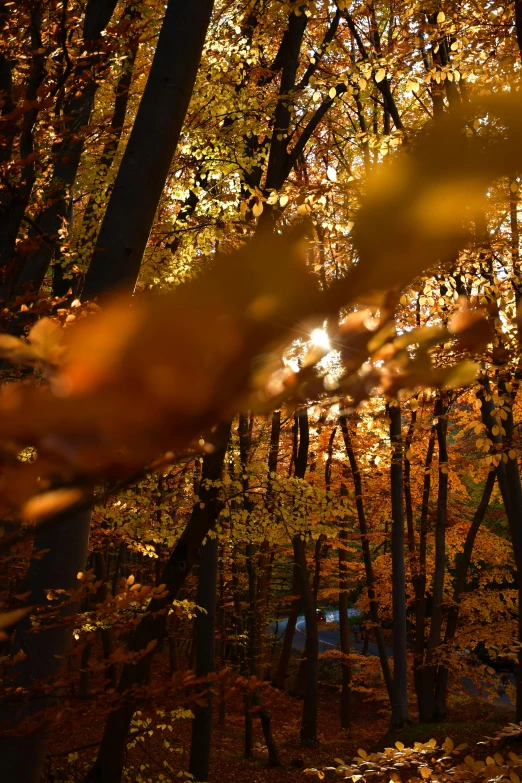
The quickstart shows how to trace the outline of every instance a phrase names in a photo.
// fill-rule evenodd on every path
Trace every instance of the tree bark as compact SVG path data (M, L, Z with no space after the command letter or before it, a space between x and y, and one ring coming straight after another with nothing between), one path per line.
M21 623L16 631L12 647L12 654L23 651L26 657L14 666L12 677L12 688L35 689L31 697L22 700L13 693L13 701L8 696L0 706L0 721L7 722L8 729L15 732L24 720L40 716L39 726L24 736L9 736L5 734L0 737L0 780L21 783L39 783L43 771L49 736L44 713L57 704L57 692L46 693L38 685L50 681L60 673L65 662L64 655L71 646L73 629L69 618L77 612L80 602L71 602L69 595L79 588L78 573L85 571L91 516L90 507L65 518L44 532L35 532L34 543L36 552L47 550L41 558L32 558L22 591L31 593L27 603L35 609L50 609L48 591L64 590L66 595L52 603L56 618L52 623L33 633L29 617Z
M195 504L189 521L180 539L175 547L161 576L160 582L166 586L166 596L152 600L145 615L137 627L132 640L132 650L142 651L151 645L151 650L136 663L124 665L118 688L123 700L119 706L109 714L95 765L87 777L88 782L101 783L119 783L123 769L126 738L135 709L135 697L131 693L131 688L141 686L145 682L154 650L154 643L165 632L167 608L177 596L196 560L202 542L215 523L219 509L217 488L206 484L221 479L230 430L230 423L219 425L215 433L215 451L203 457L202 484L199 493L199 502Z
M467 579L474 545L478 531L486 513L491 497L497 474L492 470L488 475L480 502L465 539L462 557L457 567L454 585L453 603L448 612L444 642L447 647L454 639L457 629L461 598L467 587ZM449 670L445 664L439 664L435 689L435 700L436 710L442 712L440 707L446 705Z
M437 512L435 528L435 558L432 591L432 609L425 664L422 675L424 696L420 713L420 721L429 722L436 720L443 720L447 711L446 704L441 700L442 692L439 693L439 704L435 705L435 691L437 672L436 648L441 644L441 638L443 614L442 606L444 597L444 581L446 566L446 531L448 487L447 419L446 418L448 407L440 393L435 407L436 425L436 430L439 454Z
M392 715L391 724L394 729L400 728L410 721L408 705L407 678L407 643L406 598L404 546L403 467L401 417L400 405L396 404L387 406L390 419L390 437L392 449L392 459L390 472L392 507L391 553L392 557L392 596L393 618L393 657L394 661Z
M218 537L215 536L206 540L200 551L198 584L196 602L204 611L198 612L195 622L196 663L195 672L197 678L205 678L215 670L215 645L217 596ZM205 696L206 706L196 706L194 719L192 723L192 736L190 754L189 772L196 781L207 781L209 774L212 731L213 694L212 685L207 683Z
M391 704L393 691L393 681L382 633L379 616L379 606L375 596L375 581L368 534L368 527L365 513L362 481L354 451L350 434L347 415L343 413L339 416L343 438L352 474L354 485L356 506L361 537L361 545L365 570L369 602L370 616L373 626L382 671L389 698Z
M94 106L94 102L98 84L93 72L101 61L101 55L95 51L102 33L110 21L118 0L88 0L86 8L83 35L88 55L80 61L75 70L75 83L83 85L71 91L64 109L67 118L64 131L64 139L58 151L47 198L48 203L38 215L35 221L42 233L38 247L28 255L16 287L16 295L23 295L28 287L38 291L43 281L57 245L59 229L67 219L71 190L75 182L84 146L81 130L89 124Z
M116 289L130 291L134 289L156 211L179 139L193 89L214 4L213 0L169 0L149 76L102 224L96 248L85 280L84 299L91 299Z

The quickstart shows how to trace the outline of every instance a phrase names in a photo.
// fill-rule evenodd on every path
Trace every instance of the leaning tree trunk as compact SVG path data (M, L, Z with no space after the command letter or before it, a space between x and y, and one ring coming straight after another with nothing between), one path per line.
M486 513L491 497L496 478L496 472L492 469L488 475L480 502L469 529L465 541L462 557L457 567L456 572L452 604L448 611L444 642L447 648L454 639L456 633L462 596L466 592L468 573L474 545L478 531ZM435 707L442 712L441 705L446 705L449 674L448 665L441 664L438 669L435 690Z
M215 0L169 0L148 79L102 224L96 248L85 281L84 298L94 298L114 289L133 290L136 282L154 218L179 139L194 86L213 7Z
M199 497L199 502L195 504L189 522L174 549L159 580L166 588L163 597L151 600L149 611L142 619L133 636L131 648L135 651L149 650L136 664L125 664L118 686L119 694L126 694L126 699L109 714L96 761L86 780L94 783L119 783L123 771L126 740L135 709L135 702L130 693L130 689L144 684L148 675L156 641L165 633L168 608L177 597L196 560L203 541L215 523L219 511L218 490L212 483L218 482L221 478L230 429L230 423L218 425L215 434L215 451L204 456Z
M392 710L391 724L393 729L400 728L410 721L408 705L407 682L407 639L404 540L403 470L401 422L400 406L396 401L395 404L390 403L388 409L390 420L390 437L392 449L392 459L390 472L392 509L391 553L392 557L392 597L393 619L393 652L394 664Z

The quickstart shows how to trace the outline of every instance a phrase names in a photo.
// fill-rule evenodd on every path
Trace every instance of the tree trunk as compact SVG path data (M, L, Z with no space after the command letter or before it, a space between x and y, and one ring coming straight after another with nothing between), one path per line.
M448 612L444 642L447 647L454 639L457 629L460 605L463 594L466 590L468 573L475 541L480 526L483 520L490 501L496 477L496 473L493 469L488 475L480 502L467 534L465 541L462 557L457 567L454 588L453 603ZM441 705L446 706L449 671L447 665L439 664L435 689L435 704L436 710L440 710Z
M292 591L293 598L283 639L283 643L279 659L277 668L272 680L272 685L280 690L284 690L286 678L292 650L293 638L297 621L301 607L300 587L298 569L294 562L293 572Z
M388 659L380 625L378 603L375 598L375 582L368 535L368 527L365 512L363 491L361 477L353 448L346 414L339 415L344 442L352 473L354 484L356 506L361 536L361 545L365 570L369 602L370 616L374 629L381 667L390 702L392 702L393 682Z
M207 540L200 550L199 573L196 603L206 611L198 612L195 621L196 662L195 673L197 678L205 678L215 670L215 646L217 593L218 537L207 538ZM207 781L209 773L212 730L213 693L211 684L207 683L207 692L205 696L206 706L197 706L192 724L192 734L189 771L196 781Z
M130 692L131 687L143 684L146 678L154 650L154 643L166 630L166 613L182 587L197 558L201 544L215 523L220 507L217 487L208 486L207 482L218 482L221 478L230 429L230 423L219 425L215 433L215 450L203 458L202 483L199 493L200 501L194 506L189 522L171 555L160 580L166 587L165 596L151 600L148 613L143 617L134 634L131 648L136 651L149 650L136 664L125 664L118 687L119 693L128 695L120 706L109 714L95 765L87 777L88 781L99 783L120 783L123 768L126 739L135 708L135 704Z
M31 591L27 604L35 608L50 609L48 591L64 590L66 597L52 602L57 619L70 617L78 611L79 603L70 601L69 595L79 588L78 573L85 571L92 508L88 507L66 517L42 532L37 530L34 539L35 551L48 550L41 558L32 558L22 591ZM29 617L19 625L13 641L12 654L24 650L26 658L15 665L13 687L31 689L43 681L51 680L59 674L65 662L64 656L72 643L73 624L54 624L35 633L31 632L31 622ZM48 741L49 739L43 714L39 728L24 736L0 736L0 780L21 783L39 783L43 771ZM58 702L56 693L48 695L36 688L32 698L24 698L13 703L7 698L0 706L0 720L8 723L14 731L25 720L53 707Z
M133 291L158 204L166 182L193 90L214 3L213 0L169 0L148 79L102 224L96 248L85 281L84 298L89 299L118 288Z
M391 725L393 729L401 728L410 721L408 705L407 684L407 645L406 598L404 547L403 468L401 417L400 405L398 403L387 406L390 419L390 437L392 448L392 459L390 472L392 507L391 553L392 557L392 596L393 618L393 654L394 662L393 685L392 714Z
M72 188L75 182L84 146L84 140L79 133L90 121L98 84L93 72L100 63L101 54L95 51L102 33L110 21L118 0L89 0L86 8L83 34L88 56L77 65L75 73L76 83L83 85L72 90L64 109L67 120L64 131L64 139L59 148L47 197L49 202L36 217L35 222L42 233L39 246L28 255L16 287L16 295L23 295L28 286L37 292L42 283L57 245L59 229L67 218Z
M424 466L424 475L419 538L419 551L417 572L412 574L415 597L415 631L414 654L414 679L419 711L419 715L424 715L427 711L424 706L423 670L425 646L426 606L426 562L428 523L429 505L431 490L431 468L435 448L436 432L436 427L432 426L430 432L427 451Z
M435 690L437 671L436 649L441 644L441 638L443 614L442 607L444 596L444 579L446 567L446 529L448 490L448 457L446 440L447 436L447 407L441 393L438 398L434 413L437 418L436 429L439 453L437 512L435 531L435 559L432 592L432 609L425 664L422 675L424 696L420 716L421 722L430 722L436 720L443 720L447 711L446 704L441 700L437 708L435 704ZM442 692L438 695L442 697Z

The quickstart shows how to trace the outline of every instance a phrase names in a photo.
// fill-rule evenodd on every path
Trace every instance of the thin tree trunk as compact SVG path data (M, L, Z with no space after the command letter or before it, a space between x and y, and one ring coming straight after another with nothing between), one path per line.
M200 551L199 574L196 602L204 611L198 612L195 622L196 664L195 674L197 678L205 678L215 670L215 646L217 591L218 550L218 540L216 535L205 542ZM189 771L196 781L207 781L209 774L212 730L213 694L212 686L207 683L207 692L205 696L206 706L197 706L192 724L192 734Z
M393 637L393 655L394 661L392 715L391 724L394 729L403 727L405 723L410 721L408 705L407 682L407 643L406 598L404 546L403 469L401 414L400 407L397 403L388 405L390 421L390 437L392 448L392 459L390 473L392 505L392 531L391 535L392 579Z
M23 295L28 286L37 292L44 279L58 242L58 232L67 218L72 188L75 182L85 142L78 132L90 122L98 84L93 72L100 64L102 55L96 51L101 34L109 23L118 0L88 0L86 8L83 35L86 48L89 53L76 68L75 81L82 86L72 90L64 109L67 119L64 132L64 139L59 148L47 197L48 203L37 216L35 221L42 233L38 247L28 255L16 287L16 295Z
M344 413L339 416L344 442L352 473L354 484L356 506L361 537L361 545L365 570L369 602L370 616L374 629L381 667L390 702L392 702L393 682L388 659L380 625L378 603L375 597L375 581L368 534L368 529L365 512L362 482L351 439L347 417Z
M299 578L298 569L294 561L293 571L292 592L293 598L284 634L282 647L277 668L272 680L272 685L280 690L284 690L292 648L293 638L297 621L301 607L301 598L299 590Z
M427 710L424 705L423 670L425 646L426 608L426 561L429 505L431 490L431 468L435 449L436 433L436 427L432 426L430 432L427 451L424 466L424 475L419 538L419 552L417 572L412 574L415 597L415 631L414 654L414 679L419 711L421 718L426 714Z
M454 639L457 630L461 599L467 588L467 579L474 545L478 531L487 511L496 478L496 474L493 469L488 475L480 502L465 539L462 557L458 565L454 584L453 603L448 612L444 642L447 647ZM440 709L440 705L446 705L449 671L446 665L440 663L438 671L435 692L435 698L436 710Z
M348 610L349 585L348 572L348 553L346 549L348 537L348 532L343 523L339 535L339 612L340 646L342 656L341 663L342 682L341 689L341 729L349 729L351 724L352 696L351 681L352 677L350 661L350 642L349 638L350 628ZM341 484L341 495L348 496L346 485Z
M443 720L447 711L445 703L441 701L437 708L435 702L435 690L437 671L436 650L441 642L441 638L443 614L442 606L444 597L444 581L446 566L446 530L448 487L447 419L447 405L440 393L435 408L435 415L437 419L436 428L439 456L437 511L435 530L435 559L432 592L432 608L429 634L426 653L426 659L422 677L424 694L421 720L426 723L435 720Z

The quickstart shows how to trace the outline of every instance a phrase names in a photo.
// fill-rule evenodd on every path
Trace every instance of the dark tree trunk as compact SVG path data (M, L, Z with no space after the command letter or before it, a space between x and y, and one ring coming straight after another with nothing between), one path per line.
M392 507L391 553L392 557L392 597L393 619L393 657L394 661L392 715L391 725L394 729L403 727L405 723L410 721L408 705L407 682L407 644L406 597L404 547L403 463L401 420L400 405L396 403L388 406L390 421L390 437L392 448L392 459L390 472Z
M467 580L474 544L478 531L486 513L491 497L496 478L496 474L493 469L488 475L480 502L467 534L465 541L462 557L457 567L454 585L453 603L448 612L444 642L447 647L454 639L457 629L461 598L467 587ZM449 671L447 665L441 664L438 669L435 690L435 701L436 709L439 709L438 705L446 705Z
M375 597L375 581L368 534L368 528L364 506L364 498L361 477L353 448L346 414L341 414L340 421L344 442L352 473L354 484L356 506L361 537L361 544L369 601L370 616L374 629L381 667L390 702L392 702L393 682L388 659L380 625L378 603Z
M522 526L522 492L518 462L516 458L511 460L508 455L508 462L500 461L496 469L497 479L507 518L517 572L519 609L522 605ZM488 436L494 444L502 444L502 435L498 432L494 435L492 429L497 423L495 416L495 407L492 400L489 379L485 376L482 380L483 389L478 395L482 402L481 413L483 422L486 426ZM505 391L505 383L501 382L507 399L507 419L502 422L506 433L505 439L507 445L511 443L513 436L512 394ZM522 720L522 652L520 656L516 671L516 720ZM518 641L522 644L522 612L518 611Z
M108 139L105 143L96 167L104 181L98 192L91 195L87 204L83 218L83 224L91 237L97 233L98 228L97 219L103 208L103 201L107 194L105 180L114 162L123 131L126 117L130 90L134 71L134 67L139 45L139 32L135 30L131 32L124 67L116 87L114 107ZM131 0L123 15L131 22L139 16L139 11L135 4L135 0ZM99 198L102 203L97 203Z
M26 161L22 167L20 179L15 188L13 186L6 204L2 204L0 212L0 264L2 268L3 278L0 290L0 299L8 300L12 292L12 287L21 270L22 260L15 257L15 246L21 223L25 213L36 177L34 161L26 162L29 157L34 151L34 128L38 115L38 108L33 107L25 115L20 138L20 158ZM42 2L36 2L31 6L30 28L32 56L32 66L26 93L26 101L37 101L37 92L45 77L45 55L42 40ZM4 99L3 113L7 107L12 106L12 102Z
M429 505L431 490L431 468L435 449L436 433L436 427L432 426L430 432L427 451L424 466L424 475L419 538L419 553L417 570L412 574L415 597L415 631L414 654L414 679L419 711L419 715L423 715L425 711L424 702L423 672L425 645L426 609L426 561Z
M38 247L30 253L27 257L16 287L16 293L22 296L28 286L37 292L45 277L58 242L58 231L67 220L71 194L76 178L84 146L84 140L79 133L90 121L98 84L93 73L100 64L102 56L96 52L97 45L102 33L110 21L118 0L89 0L86 7L83 34L88 55L76 66L75 83L83 85L71 91L64 108L67 119L64 131L64 139L59 148L47 197L48 203L37 216L35 221L41 233Z
M206 481L215 482L221 478L230 429L230 423L219 425L214 435L216 443L214 453L204 455L201 487L199 493L200 502L195 504L188 524L172 553L160 579L161 583L166 585L165 597L151 600L148 611L136 629L132 642L132 649L138 651L145 650L150 644L150 651L135 664L128 664L124 666L118 687L119 693L127 693L127 698L119 707L109 714L95 765L86 779L98 783L119 783L123 768L126 739L135 708L135 703L129 692L131 688L145 683L154 650L154 644L166 631L166 612L181 589L197 558L201 544L215 523L220 507L217 487L207 486Z
M89 299L115 289L134 290L141 263L160 198L165 185L193 90L213 7L213 0L169 0L149 76L102 224L96 248L85 281L84 298Z
M48 610L50 605L47 596L49 590L63 590L67 594L73 593L80 585L77 574L85 570L91 517L91 507L69 516L42 532L37 532L34 538L35 551L47 550L42 558L32 558L23 588L24 592L29 591L28 605ZM57 624L32 634L30 620L26 619L18 626L13 643L12 655L23 649L27 657L14 666L15 686L30 690L40 682L57 676L65 663L64 655L71 646L73 629L71 623ZM48 741L48 733L43 715L41 726L27 735L18 737L5 735L0 738L0 780L21 783L39 783L43 770ZM0 721L6 721L14 730L26 719L36 715L56 704L57 694L46 695L42 690L36 690L33 697L12 704L6 699L0 706ZM58 620L73 616L80 606L77 602L71 602L68 596L53 603Z
M447 711L446 706L442 699L442 692L439 693L440 700L438 706L435 703L435 690L437 671L437 649L441 642L441 638L443 615L443 603L444 579L446 567L446 529L448 490L448 457L446 440L447 436L447 407L441 394L435 406L435 416L437 417L436 430L439 454L437 513L435 529L435 559L432 592L432 609L425 664L422 675L424 696L422 700L420 718L422 722L430 722L434 720L444 720Z
M294 557L306 627L306 680L304 689L303 710L300 736L302 745L311 745L317 743L318 672L318 627L315 596L311 585L306 556L306 540L297 534L293 539ZM295 465L295 478L304 479L308 462L309 444L309 432L308 411L305 407L298 411L299 437L299 443Z
M218 544L217 536L207 540L200 550L199 573L196 603L206 611L198 612L195 623L196 663L195 672L197 678L205 678L215 670L216 597L217 592ZM212 686L207 684L205 699L206 706L197 706L192 724L192 735L190 755L189 773L198 781L207 781L209 773L212 730L213 695Z
M281 690L284 690L288 667L290 660L294 633L301 606L300 586L298 569L294 562L293 572L292 591L293 598L284 634L282 647L277 668L272 680L273 686Z

